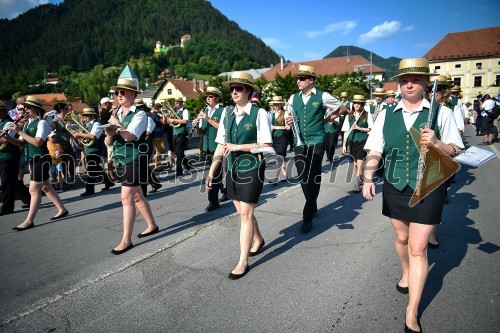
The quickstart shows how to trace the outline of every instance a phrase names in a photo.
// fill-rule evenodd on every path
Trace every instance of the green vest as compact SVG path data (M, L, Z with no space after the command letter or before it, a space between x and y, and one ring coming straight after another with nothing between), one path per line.
M453 96L451 96L450 99L450 108L453 112L455 107L458 103L459 99L457 97Z
M12 157L16 152L18 153L20 148L8 142L4 144L6 145L4 149L0 151L0 159L6 159ZM0 122L0 130L3 130L5 125L10 122L13 122L11 118L7 116L1 121ZM6 129L6 132L10 130ZM6 135L6 136L10 134L6 133Z
M272 136L275 137L279 137L283 136L286 131L287 130L281 129L275 129L274 131L273 129ZM285 126L277 123L276 115L277 114L273 113L271 115L271 124L274 126Z
M215 140L217 133L217 129L208 123L209 122L201 119L201 126L203 138L203 146L202 148L204 152L211 152L211 153L215 152L217 145ZM222 115L223 107L219 105L219 108L215 109L211 117L212 120L218 123ZM208 116L208 109L207 114Z
M383 133L385 144L384 152L385 160L385 179L391 183L395 188L401 191L408 185L413 189L416 189L419 154L418 149L405 125L403 117L403 111L400 109L395 112L387 112L383 129ZM424 108L419 114L412 127L419 130L422 124L427 123L429 108ZM439 129L437 125L437 120L438 110L435 114L433 122L433 129L436 133L436 137L440 139Z
M97 139L96 137L94 142L91 146L87 146L83 145L84 154L87 155L91 154L100 155L102 150L104 138L104 135L102 135L98 138ZM93 120L90 124L88 124L85 126L88 132L90 133L92 129L93 125L93 123L97 120Z
M139 149L140 145L145 143L145 130L138 140L126 142L118 132L114 138L114 142L113 146L115 159L118 165L124 165L129 163L135 160L139 157ZM126 129L131 122L133 118L140 110L136 109L136 112L129 112L121 121L122 126Z
M373 114L375 113L377 105L375 104L371 105L370 106L370 113ZM381 111L387 108L388 107L387 104L384 104L380 107L382 108L378 111Z
M232 108L227 111L226 116L227 118L226 139L228 143L239 144L257 143L257 126L256 126L259 107L253 106L252 105L250 115L243 113L243 117L240 122L236 125L236 117ZM259 158L260 155L254 155L249 152L236 151L227 156L228 170L229 171L241 173L245 173L258 168L261 166L262 162Z
M361 142L368 139L368 133L360 130L353 129L350 133L348 139L352 142ZM365 119L361 120L357 122L357 125L362 128L368 128L368 124L366 116ZM354 124L356 122L356 118L353 116L351 120L349 120L349 128L351 128ZM362 113L360 116L361 117ZM365 115L368 116L370 115Z
M25 153L25 157L28 162L30 162L36 157L40 157L46 154L49 154L47 147L46 141L39 147L34 146L26 141L24 141ZM23 131L32 137L35 138L37 130L37 126L40 121L46 121L44 120L37 119L32 122L28 124L27 122L25 125Z
M183 124L177 127L173 127L173 135L178 135L184 133L186 133L186 124ZM183 119L183 110L185 109L183 109L175 111L180 118Z
M386 113L391 112L393 112L396 107L399 104L397 103L393 103L391 104L387 104Z
M324 120L325 109L322 102L322 94L324 93L316 88L316 94L311 94L306 106L303 102L302 95L299 93L294 94L293 105L297 118L298 125L302 140L306 146L310 146L324 142L325 132L323 118ZM297 143L297 139L294 135L294 142Z

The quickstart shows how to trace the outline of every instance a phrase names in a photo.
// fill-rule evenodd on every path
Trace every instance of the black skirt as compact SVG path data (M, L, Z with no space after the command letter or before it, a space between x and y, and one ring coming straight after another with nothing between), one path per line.
M367 155L367 153L364 149L365 143L366 145L366 140L364 140L360 142L352 142L350 141L348 142L349 146L349 152L353 159L356 161L365 159Z
M116 172L120 182L122 186L126 186L131 187L140 186L140 184L148 184L148 167L147 160L142 158L138 158L126 164L121 166L116 166Z
M260 167L245 173L240 173L228 172L226 179L227 195L229 199L249 203L257 203L263 188L263 184L265 177L265 163L262 163Z
M288 146L289 141L287 133L285 133L281 136L277 137L273 137L273 147L276 153L276 154L281 156L286 157L287 146Z
M41 157L36 157L32 159L29 163L31 173L30 177L30 181L41 182L49 179L50 175L50 169L52 164L52 160L50 154L46 154Z
M407 186L400 192L391 184L385 180L383 187L383 207L382 214L388 217L400 220L422 224L427 224L432 225L439 224L441 220L444 203L446 196L446 182L442 184L433 191L426 197L418 203L412 208L409 206L409 202L412 196L414 191L411 187Z

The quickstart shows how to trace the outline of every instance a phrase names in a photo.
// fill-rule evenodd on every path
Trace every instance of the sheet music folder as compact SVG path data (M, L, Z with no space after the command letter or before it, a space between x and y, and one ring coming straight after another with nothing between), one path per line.
M459 155L454 158L455 161L464 164L472 166L477 167L490 160L496 157L496 155L494 152L474 146L471 146L466 150Z

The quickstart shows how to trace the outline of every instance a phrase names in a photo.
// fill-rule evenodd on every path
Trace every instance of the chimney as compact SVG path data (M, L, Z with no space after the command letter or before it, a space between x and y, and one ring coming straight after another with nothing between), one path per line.
M196 78L193 78L193 91L197 91L198 87L198 83Z
M282 71L284 68L284 60L282 56L280 59L280 70Z

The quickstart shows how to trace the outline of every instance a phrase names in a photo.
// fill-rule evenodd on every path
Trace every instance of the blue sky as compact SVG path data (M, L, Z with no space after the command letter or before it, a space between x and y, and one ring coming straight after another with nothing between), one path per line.
M414 57L421 57L448 33L496 26L500 26L500 12L497 0L485 0L467 1L463 0L445 1L436 0L432 1L424 0L409 2L388 0L384 1L355 1L316 0L302 1L290 0L286 1L258 0L248 1L209 0L213 6L229 19L236 22L243 29L260 38L268 45L287 60L298 61L321 59L340 45L352 45L365 48L385 58L392 56L403 58ZM0 0L0 17L12 18L37 5L50 2L46 0ZM52 3L60 3L60 0L51 0Z

